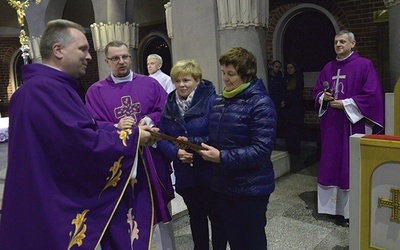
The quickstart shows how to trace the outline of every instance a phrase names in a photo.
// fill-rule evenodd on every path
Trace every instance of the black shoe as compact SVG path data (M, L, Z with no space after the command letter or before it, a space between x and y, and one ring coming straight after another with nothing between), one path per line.
M340 226L345 227L349 227L349 221L347 218L345 221L344 220Z
M346 219L342 216L340 216L336 215L335 218L335 224L339 226L345 227L349 227L349 219Z

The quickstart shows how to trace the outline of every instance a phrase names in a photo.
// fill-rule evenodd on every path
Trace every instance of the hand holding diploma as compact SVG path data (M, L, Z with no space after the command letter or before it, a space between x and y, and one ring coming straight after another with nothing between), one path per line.
M220 163L220 151L217 149L204 143L202 143L201 146L206 149L201 150L197 150L197 153L202 156L203 159L209 161L216 163Z

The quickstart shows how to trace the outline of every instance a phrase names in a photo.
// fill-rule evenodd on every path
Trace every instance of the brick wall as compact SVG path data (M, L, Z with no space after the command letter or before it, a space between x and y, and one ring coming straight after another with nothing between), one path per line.
M9 102L12 92L12 84L10 78L10 63L14 54L18 51L20 46L18 37L0 37L0 108L1 116L8 116L8 106Z
M90 45L90 49L89 51L92 57L92 59L89 63L86 71L86 75L80 79L79 79L82 85L83 91L83 95L85 94L87 90L93 83L98 81L99 79L98 72L98 68L97 53L94 49L91 33L87 33L86 36Z
M303 96L305 107L304 121L305 125L312 125L319 124L319 119L316 113L314 106L314 101L312 95L312 87L308 87L304 88Z

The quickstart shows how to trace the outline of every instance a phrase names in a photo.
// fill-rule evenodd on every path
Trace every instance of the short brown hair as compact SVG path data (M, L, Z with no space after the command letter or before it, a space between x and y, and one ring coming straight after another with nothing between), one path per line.
M245 49L241 47L235 47L230 49L226 52L220 56L219 61L220 65L232 65L236 70L238 74L242 79L244 81L251 81L256 78L257 70L257 64L256 57L252 53Z
M123 43L125 42L115 40L110 42L106 45L105 50L105 55L107 58L108 54L109 47L119 47L124 46L128 48L127 44Z

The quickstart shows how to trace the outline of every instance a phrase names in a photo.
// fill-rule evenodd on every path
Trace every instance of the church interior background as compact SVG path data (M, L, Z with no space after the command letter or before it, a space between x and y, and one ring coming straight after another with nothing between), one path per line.
M357 42L356 49L361 55L372 60L381 78L383 92L392 92L400 70L398 66L391 62L399 57L398 53L391 53L391 47L399 37L399 33L393 34L389 32L390 22L387 2L399 2L376 0L357 1L341 0L337 1L323 0L247 0L249 6L257 7L266 6L265 25L251 25L243 27L236 26L224 28L220 21L216 27L202 27L197 31L195 27L196 23L203 22L199 17L212 9L214 18L218 20L218 8L223 0L171 0L174 35L169 34L167 27L168 22L166 16L167 0L120 0L116 1L106 0L42 0L38 5L33 1L18 1L31 3L26 10L24 29L29 37L39 37L49 19L63 18L78 22L87 29L87 36L91 46L92 59L86 75L80 80L83 87L83 94L90 85L109 73L103 65L102 50L96 51L91 26L96 23L125 23L136 24L138 29L137 44L132 47L135 63L132 70L147 75L146 56L152 53L159 53L164 59L163 72L168 73L175 61L182 59L196 59L203 69L203 77L213 81L220 93L222 84L219 74L218 56L224 46L218 46L211 52L203 45L196 47L196 43L202 43L201 39L191 36L190 30L194 28L200 37L216 37L217 43L223 40L223 32L230 32L231 36L242 36L252 29L262 33L261 50L256 55L262 66L258 70L260 77L265 78L269 63L276 59L283 61L293 60L299 64L305 76L304 102L306 103L304 140L318 140L318 119L315 114L311 91L318 73L326 63L334 58L333 41L334 33L342 29L349 29L355 34ZM22 63L19 36L21 28L18 22L16 10L11 7L8 0L0 0L0 108L1 116L8 116L8 105L12 93L23 83L21 79L21 69ZM184 13L188 16L193 16L193 21L179 24L179 16ZM253 45L251 40L246 42L251 50ZM238 5L240 0L236 0L231 2ZM399 24L399 18L394 20ZM213 47L211 38L209 44ZM394 8L399 9L397 4ZM236 45L234 40L231 44Z
M184 59L195 59L200 65L203 71L203 77L215 83L217 92L221 93L222 85L218 60L219 55L232 46L242 46L256 54L258 65L258 76L265 79L269 63L278 59L284 63L292 60L296 62L304 73L305 85L303 96L305 107L303 141L310 142L312 154L317 150L313 145L319 143L319 122L315 112L311 92L314 86L317 75L326 63L334 58L333 40L335 32L347 28L355 34L357 42L355 49L361 56L369 58L373 63L380 77L383 93L393 92L394 86L400 75L400 0L234 0L131 0L35 0L18 1L14 0L0 0L0 120L7 120L9 101L16 89L22 84L21 67L25 63L22 54L20 40L21 25L16 10L9 3L30 3L26 9L23 28L30 40L36 41L44 29L47 22L54 19L63 18L77 22L86 28L86 34L91 47L90 51L92 58L85 76L80 79L82 86L82 98L89 86L110 73L104 62L104 51L102 45L107 42L103 35L104 30L95 30L101 24L119 25L128 24L133 38L129 40L130 51L134 59L131 70L147 75L146 62L147 55L154 53L160 54L164 61L162 71L168 74L174 62ZM300 237L301 243L318 241L318 233L332 230L319 226L322 220L317 219L317 227L303 227L308 224L304 214L309 214L311 208L316 194L315 185L318 166L307 169L302 173L280 181L279 184L291 184L275 191L274 196L283 198L277 198L268 206L273 216L269 223L279 243L291 242L288 238ZM329 249L323 246L330 240L334 241L334 245L348 245L348 239L354 236L348 234L348 228L339 228L326 236L327 240L322 240L317 249ZM40 56L33 46L28 63L40 62ZM0 187L5 177L5 169L0 167ZM6 147L0 149L0 160L5 161ZM319 159L311 158L311 164L318 165ZM289 194L296 197L296 201L285 198ZM310 159L307 154L297 162ZM295 170L301 168L294 163ZM284 225L289 220L290 227ZM301 238L305 234L312 237ZM186 239L180 234L178 238Z

